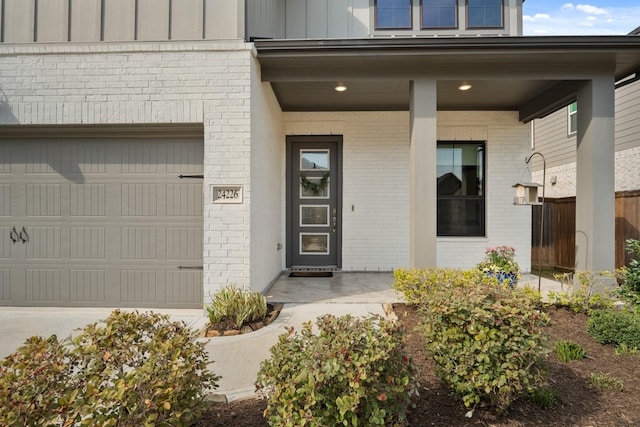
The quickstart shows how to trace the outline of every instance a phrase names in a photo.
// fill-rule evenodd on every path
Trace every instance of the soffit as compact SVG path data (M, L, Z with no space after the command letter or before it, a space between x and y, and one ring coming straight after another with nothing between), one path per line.
M571 36L567 37L492 37L468 39L463 38L330 40L264 40L255 42L263 80L271 83L283 110L288 111L385 110L409 110L409 80L428 77L437 80L438 110L520 110L522 119L526 120L548 114L536 99L544 94L544 103L556 108L570 102L581 82L599 74L611 75L617 80L640 70L640 36ZM456 87L463 81L468 81L474 86L469 92L459 92ZM338 94L332 89L339 80L347 85L349 90ZM553 98L554 88L564 88L557 100ZM533 103L537 111L523 113Z

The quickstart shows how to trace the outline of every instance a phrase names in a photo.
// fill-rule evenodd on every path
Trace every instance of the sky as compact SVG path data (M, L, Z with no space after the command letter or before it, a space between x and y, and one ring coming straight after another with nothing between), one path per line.
M525 36L564 35L625 35L640 26L640 0L587 0L583 2L570 2L550 0L525 0L523 8L523 32Z

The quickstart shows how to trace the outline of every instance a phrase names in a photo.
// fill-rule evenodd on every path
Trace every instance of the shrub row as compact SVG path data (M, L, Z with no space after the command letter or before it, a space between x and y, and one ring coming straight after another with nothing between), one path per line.
M208 356L202 344L195 341L196 332L192 331L182 322L170 322L167 315L151 313L123 312L116 309L104 322L88 325L73 339L69 338L59 341L53 336L46 340L40 337L32 337L13 354L0 363L0 425L47 425L148 426L162 425L183 426L198 418L205 407L204 396L211 389L217 387L218 377L207 370Z

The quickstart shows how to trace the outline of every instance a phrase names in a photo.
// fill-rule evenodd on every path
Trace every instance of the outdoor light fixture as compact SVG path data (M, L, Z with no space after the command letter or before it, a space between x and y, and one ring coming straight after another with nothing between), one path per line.
M343 83L338 83L334 88L335 91L338 92L343 92L347 91L347 86Z
M546 170L546 158L539 152L535 152L525 159L525 163L528 165L534 155L538 155L542 158L543 164L543 177L542 184L530 183L518 183L513 186L516 190L516 196L514 199L514 204L519 205L540 205L540 229L539 244L542 249L544 233L544 209ZM541 290L542 256L539 253L538 292L542 291ZM542 186L542 194L540 202L537 201L537 188Z
M472 85L465 81L457 88L461 91L467 91L471 89L472 87Z

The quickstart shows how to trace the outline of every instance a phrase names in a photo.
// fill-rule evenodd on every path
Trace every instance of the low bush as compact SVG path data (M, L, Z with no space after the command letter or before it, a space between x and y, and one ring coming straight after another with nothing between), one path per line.
M49 425L150 426L161 425L184 426L197 418L206 406L204 399L206 393L217 386L218 377L208 371L208 356L202 344L195 342L197 332L189 330L183 322L170 322L168 316L152 313L129 313L116 310L104 322L88 325L73 339L68 338L60 343L53 337L45 341L40 338L32 338L14 354L3 360L0 381L0 407L15 409L1 412L0 425ZM34 419L33 423L14 423L15 419L30 420L24 414Z
M424 332L427 350L434 359L438 376L463 402L466 407L474 407L482 401L496 406L500 412L506 410L515 399L530 394L543 382L545 374L541 364L548 351L543 327L548 321L547 315L537 310L534 301L521 291L509 289L507 285L479 283L472 282L460 287L444 287L433 293L424 306Z
M630 261L629 265L621 269L619 274L620 288L620 294L628 300L632 302L636 307L640 307L640 240L627 239L625 249L635 258Z
M617 346L623 345L628 349L640 349L640 315L639 313L622 310L607 309L605 310L598 310L593 312L587 323L587 331L594 339L603 344L613 344Z
M557 403L558 393L552 389L546 386L544 386L535 389L529 396L530 401L534 403L537 406L542 409L550 409L555 407Z
M207 308L209 320L212 325L226 320L230 321L239 329L245 324L264 320L267 313L267 305L266 298L257 291L249 291L238 288L232 285L228 285L215 293L210 304Z
M495 277L491 277L479 270L462 270L454 269L434 268L432 269L398 269L394 271L394 275L395 281L393 285L393 289L404 296L406 303L414 305L418 305L428 301L433 293L438 292L444 288L450 288L463 287L470 283L480 284L499 283Z
M562 362L567 363L573 360L583 360L586 356L586 352L581 346L576 343L569 341L564 340L556 342L556 352L559 358Z
M574 273L569 273L557 274L553 277L561 284L562 291L548 291L548 300L549 304L559 307L565 307L575 312L589 313L593 310L605 308L610 308L614 306L616 290L614 283L615 274L606 271L596 272L591 272L579 271Z
M362 319L349 316L338 317L327 315L317 318L318 335L313 334L311 321L305 324L300 334L292 331L279 337L279 342L270 349L271 356L261 364L255 387L267 397L265 415L270 425L277 426L391 425L404 422L406 409L410 406L410 392L415 389L414 378L415 370L405 351L403 331L398 325L378 316Z

